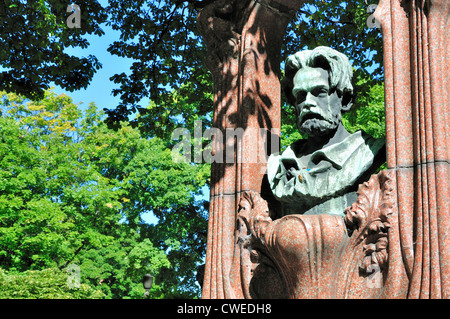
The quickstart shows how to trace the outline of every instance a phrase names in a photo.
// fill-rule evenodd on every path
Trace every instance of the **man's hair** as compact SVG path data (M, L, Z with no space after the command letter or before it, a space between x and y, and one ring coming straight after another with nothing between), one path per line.
M295 98L292 93L293 87L293 79L298 70L305 67L319 67L328 71L330 88L332 89L336 89L338 93L343 99L343 104L351 106L354 96L352 82L352 76L353 74L351 65L347 57L343 54L329 47L319 46L312 50L307 50L301 51L289 56L285 62L285 76L282 82L282 88L290 104L295 106Z

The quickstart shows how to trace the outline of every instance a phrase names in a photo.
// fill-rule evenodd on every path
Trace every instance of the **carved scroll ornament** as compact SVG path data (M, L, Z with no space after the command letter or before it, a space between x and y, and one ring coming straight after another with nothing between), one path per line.
M273 220L266 201L257 192L247 192L242 195L238 217L238 241L241 251L241 268L243 288L248 298L270 297L279 298L376 298L383 292L389 261L389 234L394 231L391 227L391 219L395 217L392 172L382 171L360 186L358 190L358 200L345 210L345 217L328 215L290 215ZM372 285L369 281L374 269L381 272L382 282ZM265 278L255 277L258 271L266 274Z

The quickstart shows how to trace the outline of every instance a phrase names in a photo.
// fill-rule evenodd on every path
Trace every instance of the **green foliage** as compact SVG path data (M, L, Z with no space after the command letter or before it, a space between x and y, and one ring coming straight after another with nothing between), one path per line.
M65 269L71 262L80 266L82 282L101 291L108 298L137 298L143 295L142 276L149 271L157 278L150 294L156 298L185 293L198 295L199 291L195 280L184 280L195 277L195 267L204 257L206 220L205 206L194 201L194 195L199 194L209 175L205 166L172 162L170 150L160 138L142 138L139 131L125 124L117 131L109 130L93 103L82 113L69 97L48 91L42 100L34 102L13 94L3 94L0 103L2 114L0 118L0 216L0 264L5 270L20 272L53 268ZM145 212L153 212L161 221L155 226L146 224L141 217ZM168 273L171 280L164 280Z
M116 127L120 120L126 120L131 112L139 111L141 115L147 113L144 107L138 105L143 96L149 97L158 105L168 98L169 92L179 89L183 83L189 82L192 89L188 94L194 96L199 92L206 92L204 85L200 79L207 75L207 71L203 64L205 52L204 45L199 39L196 23L197 11L193 4L199 2L194 0L182 1L175 0L139 1L129 1L110 0L107 9L111 17L107 24L121 32L120 39L110 45L108 51L116 56L131 58L136 61L132 65L130 74L123 73L112 76L111 80L120 86L114 90L113 94L121 97L121 104L114 110L107 110L109 124Z
M0 19L2 26L0 33L0 67L5 69L0 71L0 90L17 93L33 99L42 99L44 95L44 90L49 88L50 83L54 83L69 91L86 88L94 73L102 66L93 54L86 57L78 57L67 54L64 49L71 47L86 48L89 44L85 37L86 34L94 34L100 36L105 34L99 25L104 22L107 16L104 9L97 1L83 1L81 13L82 29L71 29L67 27L66 20L70 14L66 12L69 2L55 0L37 1L4 0L0 4Z
M150 291L150 297L154 299L160 298L164 298L166 292L161 286L164 279L161 275L162 269L172 267L165 253L153 245L148 238L143 238L133 231L130 231L128 225L121 225L123 232L120 238L116 240L109 245L98 249L90 249L79 255L74 262L80 266L80 273L82 281L100 290L105 296L105 298L122 298L126 299L130 298L137 299L142 298L145 291L142 285L142 277L147 273L151 273L155 278L154 282Z
M385 127L385 116L384 93L384 84L376 84L370 88L368 96L362 96L358 98L356 103L359 107L343 115L343 123L347 130L352 133L357 131L362 130L376 138L385 138L386 134Z
M289 124L282 124L281 129L280 150L281 152L285 150L287 146L288 146L299 139L301 139L305 138L298 130L295 124L287 123Z
M161 128L176 123L179 118L186 118L186 108L173 108L173 94L177 94L188 101L204 101L208 107L198 107L195 115L201 119L210 114L213 104L202 96L203 92L212 91L212 85L204 81L210 77L204 65L205 46L197 30L195 19L200 8L212 1L178 1L170 0L150 1L110 1L108 9L111 14L111 20L107 22L116 30L121 30L120 41L113 43L108 50L113 54L136 60L131 69L131 74L122 73L110 79L121 86L113 92L116 96L120 94L122 102L115 110L108 111L108 122L111 127L118 127L119 121L125 119L133 112L138 111L143 116L134 122L142 120L147 130L160 137ZM288 28L282 51L282 57L302 49L311 48L321 45L330 46L346 54L353 63L357 78L370 78L377 83L383 80L382 55L382 41L380 29L372 29L367 26L367 5L364 0L351 1L329 0L315 2L303 6ZM155 102L150 110L137 105L143 96L149 97ZM359 88L360 94L368 94L369 87L375 83L368 83ZM188 103L187 110L194 104ZM183 86L191 89L183 91Z
M163 98L151 102L131 124L137 125L145 137L157 136L166 142L169 146L171 142L171 133L177 128L183 127L189 130L193 137L194 121L201 121L205 129L211 127L212 110L213 100L213 86L211 76L193 69L190 73L193 81L188 81L180 85L180 87L165 94Z
M39 270L30 270L23 272L12 272L6 271L0 268L0 299L101 299L105 297L101 291L86 284L80 284L79 287L71 287L67 284L70 274L56 268Z

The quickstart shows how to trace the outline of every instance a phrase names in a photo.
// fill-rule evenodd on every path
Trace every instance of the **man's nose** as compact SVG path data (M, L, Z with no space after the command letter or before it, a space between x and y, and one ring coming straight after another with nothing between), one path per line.
M317 106L316 100L314 95L310 92L309 91L306 95L305 99L303 103L303 108L309 108Z

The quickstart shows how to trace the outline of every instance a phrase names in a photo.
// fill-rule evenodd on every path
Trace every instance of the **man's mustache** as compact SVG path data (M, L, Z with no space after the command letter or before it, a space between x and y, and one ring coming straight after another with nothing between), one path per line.
M325 120L327 120L326 116L323 115L318 112L310 111L305 111L307 112L302 112L299 117L299 122L304 122L310 119Z

